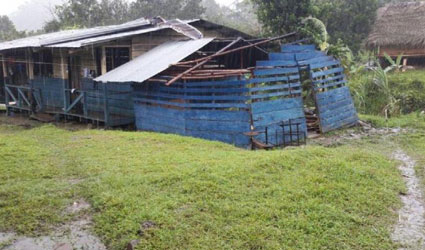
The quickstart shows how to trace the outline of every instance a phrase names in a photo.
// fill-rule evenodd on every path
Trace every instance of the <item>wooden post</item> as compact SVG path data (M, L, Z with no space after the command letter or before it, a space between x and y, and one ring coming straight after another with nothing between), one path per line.
M406 57L404 58L403 59L403 63L402 72L405 72L407 68L408 60L408 58Z
M33 58L31 49L29 49L26 51L27 65L28 65L27 70L29 80L33 80L34 78L34 58Z
M9 94L7 90L6 91L7 87L5 82L5 99L6 111L6 115L9 116L10 114L9 109L9 105L10 103Z
M105 127L107 127L108 128L110 124L109 104L108 102L107 83L103 83L104 101L104 109L105 123Z
M107 73L106 58L106 51L105 47L102 47L102 51L101 64L101 75L103 75Z
M87 97L87 93L85 90L83 93L83 110L85 118L89 117L88 116L88 108Z
M8 76L7 66L4 55L1 56L2 62L2 66L3 74L4 80L3 78L5 85L6 83L6 79Z
M60 58L61 62L60 62L61 78L64 79L68 79L68 75L66 74L67 70L66 68L67 68L68 63L65 63L65 59L66 59L64 55L63 54L63 50L60 50Z

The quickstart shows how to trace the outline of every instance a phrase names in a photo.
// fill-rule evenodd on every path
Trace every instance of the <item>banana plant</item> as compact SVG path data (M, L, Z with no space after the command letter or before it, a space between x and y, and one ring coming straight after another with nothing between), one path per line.
M400 112L399 105L400 100L395 97L392 92L390 86L388 76L388 72L397 68L397 62L401 61L402 56L399 56L395 62L394 60L392 65L383 69L380 63L377 62L378 67L374 68L373 71L374 73L373 82L382 92L386 98L386 104L383 108L382 112L385 114L386 118L391 115L395 115Z
M397 71L403 67L401 64L402 63L403 55L403 54L398 55L395 61L386 53L384 53L384 56L386 60L390 63L390 66L389 66L384 70L388 72L395 70L397 70Z

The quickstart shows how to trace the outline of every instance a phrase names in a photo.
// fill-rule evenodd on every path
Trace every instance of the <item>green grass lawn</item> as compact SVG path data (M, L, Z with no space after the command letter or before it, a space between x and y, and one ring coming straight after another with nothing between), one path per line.
M287 150L250 152L220 143L169 135L93 130L69 131L50 126L27 129L11 125L0 125L0 231L13 231L20 234L37 235L49 232L53 227L70 219L64 215L64 209L74 201L82 198L91 203L95 231L110 249L122 249L130 240L141 239L140 248L151 249L373 249L396 249L390 239L391 226L397 219L396 210L400 205L398 194L404 187L395 164L381 153L370 150L372 144L326 148L318 146ZM143 237L137 233L143 221L154 221L157 226L146 231Z

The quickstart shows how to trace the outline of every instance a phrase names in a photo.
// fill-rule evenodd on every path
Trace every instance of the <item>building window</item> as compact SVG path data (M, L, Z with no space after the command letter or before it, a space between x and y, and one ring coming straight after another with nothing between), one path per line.
M127 47L107 47L106 49L105 47L106 61L106 66L107 72L108 72L130 61L130 49Z
M33 54L34 65L34 69L33 70L34 76L42 76L49 77L53 76L53 59L52 52L50 51L41 51L43 52L38 52Z

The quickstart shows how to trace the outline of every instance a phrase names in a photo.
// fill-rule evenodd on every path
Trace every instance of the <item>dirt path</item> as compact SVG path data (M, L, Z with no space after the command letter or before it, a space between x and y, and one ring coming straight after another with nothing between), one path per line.
M399 168L405 180L407 188L407 193L402 195L401 198L403 203L403 207L399 212L399 220L393 232L392 237L393 240L401 245L401 249L425 249L425 207L419 179L416 175L415 168L415 161L404 152L399 149L394 155L395 159L404 163Z
M75 249L88 250L106 250L106 248L98 237L92 234L91 230L92 226L91 216L83 214L76 217L75 220L58 228L50 235L38 237L30 237L18 236L13 233L0 233L0 249L3 250L71 250ZM90 204L82 200L74 202L67 210L67 213L73 214L77 214L90 208Z

